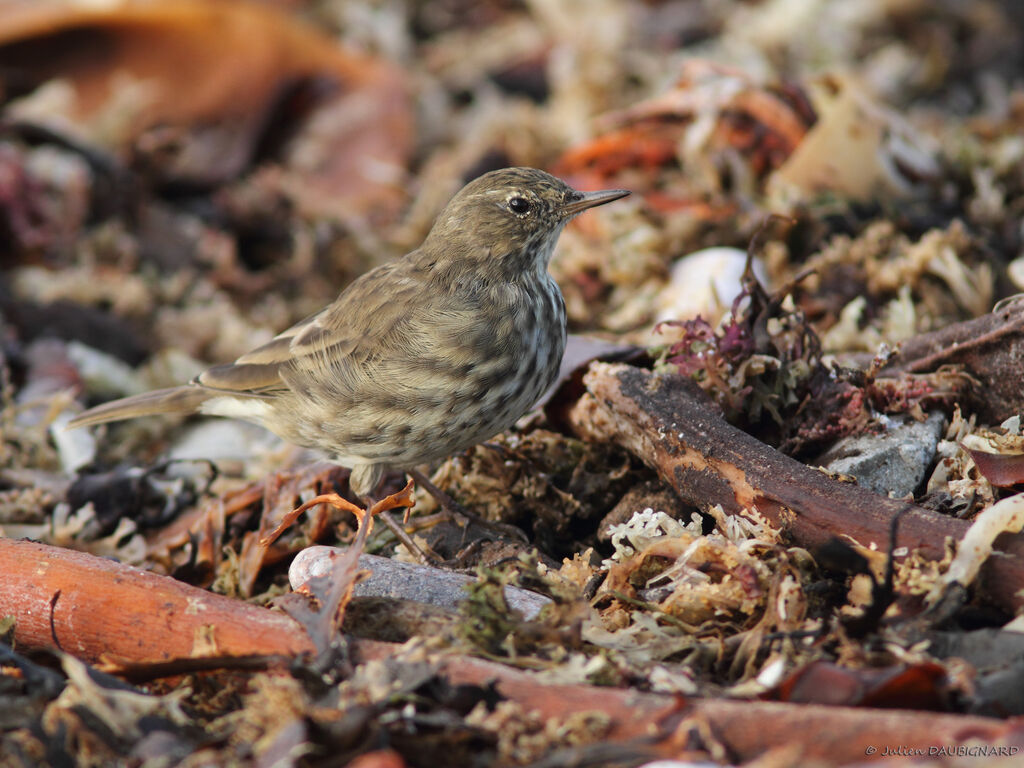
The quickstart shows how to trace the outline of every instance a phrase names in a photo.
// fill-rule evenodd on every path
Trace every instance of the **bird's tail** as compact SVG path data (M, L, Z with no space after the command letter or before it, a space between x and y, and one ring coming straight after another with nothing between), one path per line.
M186 414L195 412L203 402L218 394L198 386L186 385L153 391L112 401L87 410L74 418L66 425L69 429L144 416L175 413Z

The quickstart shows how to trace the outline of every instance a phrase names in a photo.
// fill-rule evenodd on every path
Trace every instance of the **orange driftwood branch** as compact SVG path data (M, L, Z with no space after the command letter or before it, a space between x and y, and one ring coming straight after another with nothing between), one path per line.
M15 617L15 643L28 649L57 648L90 662L158 664L173 660L259 656L292 656L315 649L302 626L286 615L187 585L177 580L92 555L28 541L0 538L0 616Z

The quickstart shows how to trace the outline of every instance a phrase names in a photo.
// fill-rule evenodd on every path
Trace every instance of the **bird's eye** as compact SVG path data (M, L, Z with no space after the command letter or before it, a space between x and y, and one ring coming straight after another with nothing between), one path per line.
M508 206L511 211L517 214L525 214L529 212L531 207L530 202L523 198L516 196L509 199Z

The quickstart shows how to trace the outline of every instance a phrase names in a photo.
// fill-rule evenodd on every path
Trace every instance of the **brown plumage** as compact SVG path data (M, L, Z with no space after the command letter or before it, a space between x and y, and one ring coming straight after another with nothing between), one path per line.
M211 367L189 384L114 401L86 411L71 422L71 428L153 414L195 412L241 418L259 423L292 443L321 450L342 465L353 468L351 486L361 496L371 495L386 467L408 468L439 459L475 444L509 427L535 403L555 378L565 344L565 313L562 295L546 269L563 225L580 211L626 196L626 190L580 193L549 174L531 168L511 168L485 174L464 187L444 209L420 249L365 274L349 285L332 304L232 363Z

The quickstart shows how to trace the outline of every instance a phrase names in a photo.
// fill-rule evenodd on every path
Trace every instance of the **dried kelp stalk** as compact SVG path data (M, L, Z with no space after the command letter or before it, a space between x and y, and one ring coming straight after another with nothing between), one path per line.
M936 514L915 505L884 497L862 488L839 482L780 453L730 425L716 415L703 394L687 378L660 375L625 365L594 364L584 380L589 392L570 413L570 423L578 433L591 439L612 440L626 447L651 466L687 501L705 506L719 504L731 514L750 507L784 530L798 545L814 550L835 537L850 537L866 547L887 549L893 517L901 515L896 547L905 547L931 559L942 559L946 537L959 541L967 531L968 523ZM1024 604L1020 591L1024 583L1024 540L1015 538L1002 543L1003 551L1016 557L990 558L982 572L986 598L1013 612Z

